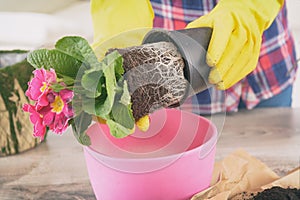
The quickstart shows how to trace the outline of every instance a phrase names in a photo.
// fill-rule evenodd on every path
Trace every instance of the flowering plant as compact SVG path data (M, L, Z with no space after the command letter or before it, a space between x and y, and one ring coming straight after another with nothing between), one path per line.
M86 145L90 144L89 138L86 134L87 127L92 123L92 119L104 119L109 128L112 135L119 138L124 137L133 132L135 123L131 108L131 99L126 81L123 77L124 70L122 66L122 56L116 51L109 53L103 60L99 61L93 51L88 42L83 38L75 36L67 36L56 42L54 50L40 49L30 52L27 59L32 66L36 68L33 73L34 77L28 83L27 96L34 104L24 104L23 110L30 113L30 119L34 126L34 136L44 139L47 128L55 133L60 134L71 124L75 136L80 143Z

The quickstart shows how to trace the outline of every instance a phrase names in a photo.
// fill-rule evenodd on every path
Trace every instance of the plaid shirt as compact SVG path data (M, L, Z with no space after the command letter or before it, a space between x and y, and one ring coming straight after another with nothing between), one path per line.
M259 61L254 71L225 92L211 88L196 95L186 100L186 102L181 106L185 109L198 114L205 114L221 112L232 112L237 111L240 100L243 100L248 109L252 109L261 101L269 98L281 92L295 81L297 66L296 57L293 38L288 27L286 6L285 4L270 27L264 32ZM217 0L150 0L155 14L154 27L164 28L170 30L174 30L183 29L190 22L207 13L212 10L217 3Z

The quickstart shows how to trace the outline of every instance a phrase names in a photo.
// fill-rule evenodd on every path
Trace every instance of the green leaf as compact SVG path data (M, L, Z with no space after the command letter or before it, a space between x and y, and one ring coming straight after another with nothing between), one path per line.
M134 127L134 120L131 108L131 100L128 88L127 82L123 80L124 69L122 65L123 59L121 55L116 51L109 54L100 62L98 60L88 42L83 38L75 36L69 36L61 39L57 42L53 50L42 49L31 52L28 57L28 62L37 68L43 68L48 69L53 68L61 79L69 86L73 86L74 91L78 97L73 103L76 115L72 120L72 126L74 134L78 141L84 145L90 145L90 140L86 132L87 128L91 123L92 119L91 115L95 115L106 119L112 135L119 138L129 135ZM58 91L64 87L58 84L53 86L53 90Z
M73 119L72 127L74 136L75 136L79 143L80 143L84 145L88 146L91 144L90 139L88 135L86 135L86 131L91 123L92 121L92 116L84 112L81 112L80 114Z
M77 36L66 36L56 42L55 47L57 50L69 55L75 58L83 63L87 63L93 68L101 68L101 64L99 63L97 58L93 50L90 46L87 40L81 37Z
M52 68L55 69L56 73L61 75L63 76L67 76L72 78L76 78L77 73L80 68L82 65L82 63L70 56L56 50L39 49L32 52L28 55L27 60L33 67L38 68L43 68L48 69Z
M109 120L106 121L106 122L109 127L111 135L112 135L117 138L123 138L131 134L132 132L132 130L131 130L127 128L126 128L120 124L115 122L115 121L109 119Z
M123 58L119 52L118 51L114 51L110 53L111 54L106 55L105 59L102 61L107 65L113 65L115 69L115 73L116 75L121 77L124 73L123 62Z
M58 92L62 90L62 89L66 89L64 88L66 87L60 84L52 84L50 87L56 92Z
M125 71L123 67L123 57L116 51L114 52L109 56L113 56L112 57L114 60L115 69L115 73L119 75L123 75Z
M105 65L103 69L103 73L105 78L106 92L107 95L105 99L103 99L103 103L102 103L98 105L96 110L97 116L107 116L111 111L115 98L116 93L117 85L115 74L115 66L113 62L111 62L106 65ZM107 58L106 57L104 62L109 58Z
M108 66L102 71L104 72L106 85L107 97L105 100L104 105L103 103L103 108L101 108L102 112L106 114L109 114L113 105L114 100L116 92L115 93L116 84L116 80L114 70L114 68L110 66Z
M82 105L84 111L92 115L95 115L103 118L104 119L108 119L108 114L106 113L101 112L101 107L102 107L104 102L106 98L106 97L105 93L103 93L97 98L83 98L82 101L83 102Z
M116 51L115 51L105 57L102 62L103 64L102 72L104 81L100 83L106 84L104 89L103 87L101 91L102 93L99 98L93 99L86 98L83 103L83 109L87 112L91 114L95 115L107 120L107 123L110 128L110 131L113 136L120 138L129 135L134 127L135 122L132 114L131 105L131 100L128 88L127 82L120 79L118 86L116 77L121 76L124 71L122 64L122 58L120 54ZM98 78L101 74L94 69L91 69L87 71L82 80L82 84L86 88L90 90L91 88L95 90L95 87L98 83L91 81L100 79Z
M112 108L112 113L111 111L112 118L115 122L129 129L133 129L134 127L135 120L134 120L131 108L131 105L125 105L121 103L117 102L115 102L113 107Z
M82 87L89 91L95 93L94 97L95 96L96 97L100 96L101 92L102 84L103 84L105 79L104 79L102 70L91 70L93 71L88 70L83 76L81 81Z
M120 103L124 104L125 105L129 105L131 102L131 98L128 88L127 82L125 79L123 82L123 91L122 95L120 99Z
M82 96L84 96L88 98L97 98L95 95L97 94L94 92L89 91L85 89L80 85L79 84L75 84L72 89L74 92L74 93L79 94Z
M68 76L61 75L62 79L65 84L69 86L74 84L75 80L72 78Z

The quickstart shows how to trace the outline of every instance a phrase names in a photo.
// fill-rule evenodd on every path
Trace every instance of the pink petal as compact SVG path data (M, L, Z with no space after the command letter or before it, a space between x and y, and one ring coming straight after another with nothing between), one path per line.
M74 94L72 90L64 89L60 91L59 94L61 97L63 101L67 103L71 101L74 96Z
M52 129L52 131L58 134L60 134L64 131L65 131L68 126L68 120L70 120L63 115L64 114L58 114L60 115L56 115L54 123Z
M38 121L42 120L41 119L41 117L39 113L35 110L35 106L29 104L25 104L23 107L23 109L25 112L29 112L30 114L30 121L34 124Z
M41 94L37 101L38 105L43 106L47 106L49 103L47 96L47 92L45 92Z
M39 90L41 89L39 88L43 86L43 82L46 82L43 80L41 80L35 77L30 81L30 86Z
M45 70L43 69L37 69L33 71L34 77L35 77L40 80L45 80Z
M30 104L24 104L22 108L23 111L28 112L29 112L30 106Z
M45 116L44 114L43 120L43 124L47 126L51 125L53 122L55 117L55 113L52 112L48 112Z
M67 104L66 104L63 109L63 114L68 118L72 118L74 116L74 112L72 106Z
M55 70L51 68L50 71L47 71L47 82L52 83L52 82L56 82L57 77L56 74Z
M36 108L40 114L44 116L50 112L51 112L51 111L52 107L51 109L50 105L45 106L41 106L37 105Z
M39 114L35 113L31 113L30 116L30 121L34 124L41 120L41 118Z
M32 81L28 83L28 88L25 94L31 99L33 100L37 100L38 98L41 94L41 93L40 89L43 85L44 84L37 79L35 78L31 80Z
M42 125L42 123L40 122L38 122L34 124L34 137L38 137L42 140L44 140L44 138L46 131L46 126Z
M38 112L39 110L37 109L41 109L41 110L45 107L41 107L37 105L25 104L23 106L23 110L30 113L30 120L34 126L34 131L33 135L36 137L40 137L42 141L43 140L46 132L46 127L43 123L43 116Z

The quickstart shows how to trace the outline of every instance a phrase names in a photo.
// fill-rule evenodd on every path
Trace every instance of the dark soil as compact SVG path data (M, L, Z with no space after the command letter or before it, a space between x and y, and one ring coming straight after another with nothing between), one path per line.
M265 191L260 192L252 198L254 199L252 200L300 200L300 189L292 188L273 187L272 188L264 190Z
M243 192L236 195L229 199L232 200L300 200L300 189L292 188L284 188L276 186L273 187L260 192Z
M131 96L133 115L136 120L154 111L163 107L170 107L179 106L180 102L183 98L186 92L187 82L184 76L184 61L174 45L166 42L161 42L159 43L148 44L144 45L131 47L123 49L113 49L109 51L117 50L123 56L123 65L125 72L124 78L127 80L129 89Z

